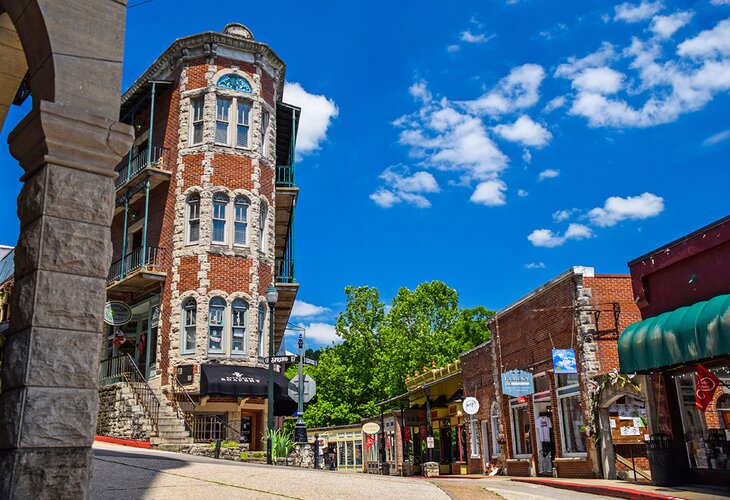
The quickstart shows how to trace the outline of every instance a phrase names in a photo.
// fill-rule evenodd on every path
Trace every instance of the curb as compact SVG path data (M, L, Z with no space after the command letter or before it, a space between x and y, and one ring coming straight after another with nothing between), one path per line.
M628 488L624 488L604 485L596 485L558 481L534 479L512 478L511 481L535 484L556 488L576 491L584 493L607 496L632 500L654 500L658 499L667 500L680 499L683 497L674 496Z
M153 448L152 444L148 441L141 441L128 439L109 437L107 436L95 435L94 439L95 441L104 442L120 445L139 448L151 449Z

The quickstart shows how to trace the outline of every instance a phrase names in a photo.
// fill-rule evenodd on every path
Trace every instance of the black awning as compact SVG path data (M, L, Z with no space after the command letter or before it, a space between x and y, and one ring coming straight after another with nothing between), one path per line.
M268 398L268 370L254 367L227 365L201 365L200 396L223 396ZM297 404L288 395L288 381L282 373L274 372L274 400L275 415L291 415L297 411Z

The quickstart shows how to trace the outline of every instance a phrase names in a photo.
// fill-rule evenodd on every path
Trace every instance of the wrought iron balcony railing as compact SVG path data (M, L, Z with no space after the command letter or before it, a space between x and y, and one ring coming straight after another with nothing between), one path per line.
M281 165L276 167L276 185L282 187L295 187L294 178L294 165Z
M139 150L137 154L130 159L124 160L117 170L119 176L115 182L115 187L118 189L130 180L140 171L147 167L152 166L165 169L169 168L169 164L170 149L153 145L150 153L149 146Z
M131 273L140 269L151 272L163 272L164 259L166 252L164 248L154 247L147 247L145 255L144 249L141 247L134 250L111 264L107 280L108 283L123 279Z
M296 283L294 271L294 259L288 258L282 259L276 259L276 283Z

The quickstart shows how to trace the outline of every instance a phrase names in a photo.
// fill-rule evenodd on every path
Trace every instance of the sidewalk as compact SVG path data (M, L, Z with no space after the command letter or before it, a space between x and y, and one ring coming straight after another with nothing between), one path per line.
M593 494L635 500L678 499L695 500L712 500L725 497L730 498L730 489L695 486L688 486L670 487L656 486L646 483L636 483L628 481L591 479L564 479L542 478L511 478L511 481L535 484Z

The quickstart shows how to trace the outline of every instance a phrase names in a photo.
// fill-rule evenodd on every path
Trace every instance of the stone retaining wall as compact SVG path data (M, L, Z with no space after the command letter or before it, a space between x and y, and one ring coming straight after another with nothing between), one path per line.
M125 388L122 382L98 388L99 406L97 419L96 434L106 436L138 440L149 440L151 427L147 418L143 413L135 411L135 402L132 395Z

